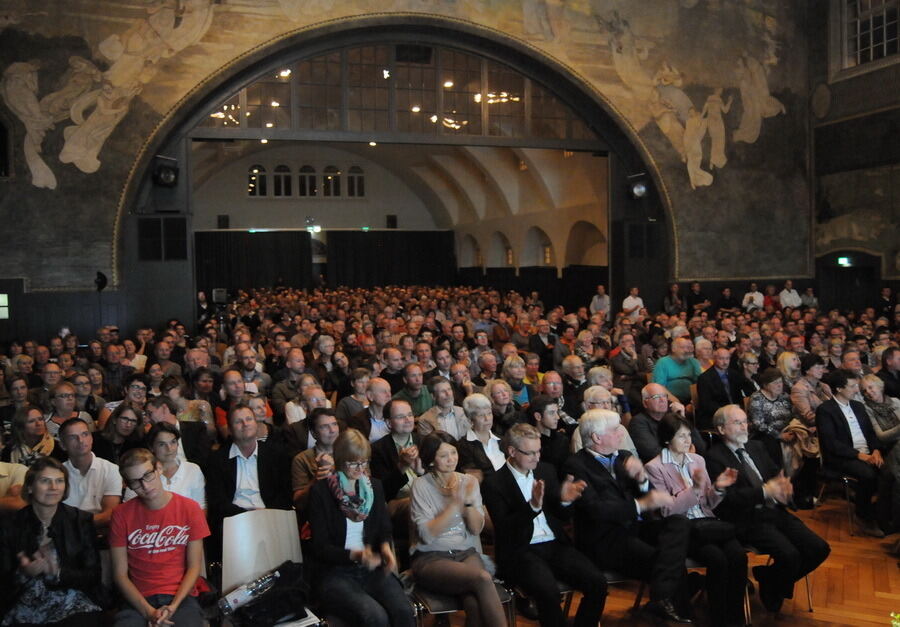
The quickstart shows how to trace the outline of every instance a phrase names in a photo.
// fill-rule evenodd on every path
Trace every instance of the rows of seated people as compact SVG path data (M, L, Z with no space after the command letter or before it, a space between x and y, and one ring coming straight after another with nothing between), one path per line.
M97 624L99 612L116 605L115 624L201 624L202 562L220 560L223 519L252 509L293 509L313 567L314 592L322 609L353 624L412 625L413 612L395 573L404 569L420 587L461 597L468 624L505 625L495 574L533 600L540 625L564 625L558 582L582 593L575 624L596 625L603 613L609 572L649 583L647 611L666 621L690 622L694 593L704 586L711 625L742 624L748 546L773 558L753 571L761 603L774 613L793 595L794 583L825 561L830 547L790 512L813 504L820 469L856 480L855 506L861 531L878 537L899 530L895 443L900 436L900 328L866 310L857 316L791 307L611 315L608 297L572 312L545 307L538 297L469 288L393 288L366 290L261 290L241 294L222 316L203 316L193 339L177 319L122 340L117 327L103 327L86 346L73 336L12 343L0 363L0 426L2 430L0 569L9 585L0 594L5 623ZM108 551L117 601L101 585L98 548ZM688 557L707 567L702 583L685 572Z

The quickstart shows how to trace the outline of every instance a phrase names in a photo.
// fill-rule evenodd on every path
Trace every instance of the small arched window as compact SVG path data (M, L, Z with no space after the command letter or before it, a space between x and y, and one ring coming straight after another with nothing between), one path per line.
M277 197L288 196L292 196L292 177L290 168L285 165L277 165L274 171L273 178L273 195Z
M347 193L348 197L365 197L365 178L363 169L358 166L353 166L348 169L347 186Z
M317 196L317 187L316 170L312 166L304 165L299 169L298 188L298 194L302 197L313 197Z
M326 166L323 171L323 196L328 197L337 197L341 196L341 171L335 166Z
M267 177L265 168L261 165L251 165L248 171L248 196L255 197L262 197L267 196Z

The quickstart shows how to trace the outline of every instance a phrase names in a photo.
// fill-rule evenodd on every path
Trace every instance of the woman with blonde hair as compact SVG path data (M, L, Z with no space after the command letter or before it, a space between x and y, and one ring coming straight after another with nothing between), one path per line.
M327 614L332 614L352 625L369 625L381 627L412 627L414 620L412 608L396 575L396 560L391 545L391 524L381 483L368 475L371 447L368 438L356 429L348 429L334 442L333 453L335 473L315 483L310 491L308 512L311 531L311 551L315 565L318 596Z
M800 359L796 353L789 351L784 351L778 357L776 363L776 367L781 374L784 380L785 389L789 391L801 379L801 366Z
M513 400L522 406L526 406L537 393L534 387L525 383L526 368L525 361L519 355L510 355L503 363L501 371L501 378L508 383L511 389Z

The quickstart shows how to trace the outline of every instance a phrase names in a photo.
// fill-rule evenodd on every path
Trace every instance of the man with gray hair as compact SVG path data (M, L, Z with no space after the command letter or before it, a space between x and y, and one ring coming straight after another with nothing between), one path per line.
M791 482L769 455L761 442L749 439L747 415L738 405L730 404L718 409L713 416L713 424L721 438L711 446L706 456L709 475L716 478L729 467L738 471L738 480L726 489L724 497L715 510L717 516L736 525L737 539L771 556L771 565L753 567L753 574L759 584L759 597L769 612L778 612L785 598L792 598L795 582L814 570L826 559L830 552L830 546L797 518L787 511L786 506L792 503L793 489Z
M673 403L674 407L670 407L670 401L668 391L662 386L655 383L645 385L641 392L644 410L633 417L628 426L628 430L634 442L641 460L646 463L661 453L661 447L657 436L659 421L670 411L684 415L684 411L678 411L679 407ZM703 455L706 450L706 445L700 433L695 427L691 427L693 452Z
M615 411L615 400L610 391L604 387L599 385L595 385L586 389L584 393L584 399L582 405L585 412L590 410L603 409ZM621 448L628 451L637 457L638 455L636 448L632 439L626 428L621 422L621 414L618 428L622 435L622 441ZM579 429L575 429L571 436L570 451L575 454L584 447Z
M566 462L563 473L586 483L582 497L574 503L576 543L602 569L615 570L650 583L650 602L646 608L661 619L679 623L691 622L684 616L688 607L687 600L678 597L686 576L685 561L688 551L691 528L687 519L679 515L657 518L649 517L649 513L674 503L674 499L668 493L653 489L642 463L628 451L623 450L619 415L610 410L594 409L584 412L579 422L579 430L585 447Z

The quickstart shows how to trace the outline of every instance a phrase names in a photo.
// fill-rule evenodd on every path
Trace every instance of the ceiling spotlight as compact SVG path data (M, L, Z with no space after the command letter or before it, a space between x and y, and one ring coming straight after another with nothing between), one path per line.
M417 113L421 111L421 107L418 105L414 105L410 108L413 113Z
M382 73L384 79L389 79L390 77L390 71L387 69L383 69Z
M377 142L373 141L371 141L367 144L372 147L373 147L377 146Z
M263 138L261 140L260 138L260 143L265 144L267 144L269 139Z
M271 103L271 106L274 107L279 107L280 105L281 104L277 101L273 100Z
M291 74L291 70L289 69L280 70L279 77L284 78L288 78Z
M448 89L451 88L454 86L454 82L452 80L448 80L443 83L443 86Z
M267 122L266 124L266 128L272 128L274 126L272 122Z
M641 173L627 176L628 182L629 190L633 198L637 199L647 196L649 189L649 180L645 172L639 172Z

